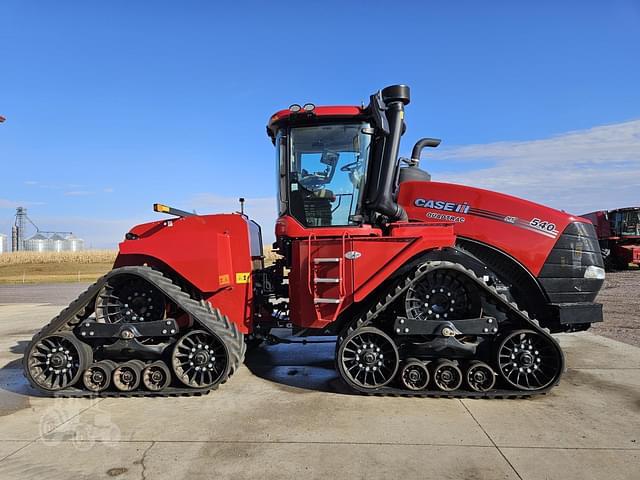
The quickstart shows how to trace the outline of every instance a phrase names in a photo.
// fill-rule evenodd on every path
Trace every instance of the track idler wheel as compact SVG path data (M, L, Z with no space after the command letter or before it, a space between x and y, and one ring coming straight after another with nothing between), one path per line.
M83 383L86 389L92 392L100 392L106 390L111 383L113 371L117 366L115 362L108 360L104 360L93 364L86 369L83 374Z
M447 360L440 360L435 365L433 369L433 375L432 375L434 383L438 389L449 392L457 390L461 386L463 377L460 369L454 362Z
M25 371L30 381L41 389L53 392L62 390L75 384L79 379L82 373L92 361L92 350L88 345L82 342L69 332L63 332L45 336L33 342L25 358L26 366Z
M147 390L156 392L165 389L171 382L171 373L166 364L162 361L156 361L146 366L142 372L142 383Z
M187 386L195 388L207 388L213 386L225 376L229 367L227 346L219 337L203 330L194 330L181 337L176 343L171 358L171 366L178 380Z
M113 386L118 390L124 392L131 392L138 388L140 384L142 371L144 368L144 362L137 360L131 360L117 366L113 372L113 378L112 376Z
M422 390L426 388L429 382L430 378L429 372L424 362L417 359L408 359L402 368L400 374L400 379L403 386L408 389L414 391Z
M563 363L562 354L553 340L533 330L517 330L506 336L499 345L497 352L497 359L500 373L502 377L508 384L521 390L535 391L543 389L553 384L562 375Z
M477 392L486 392L490 390L494 387L496 374L490 366L483 362L479 361L472 361L467 368L466 377L466 382L470 389Z
M373 327L366 327L355 330L340 343L337 353L337 361L339 373L348 384L360 389L375 389L386 385L392 381L398 371L399 363L399 354L394 341L382 331Z

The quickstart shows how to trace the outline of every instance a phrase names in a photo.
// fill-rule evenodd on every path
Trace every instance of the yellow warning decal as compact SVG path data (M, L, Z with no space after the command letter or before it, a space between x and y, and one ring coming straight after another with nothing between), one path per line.
M219 284L221 285L225 285L230 283L230 279L229 274L222 274L224 275L219 275Z
M247 273L236 273L236 283L240 284L244 284L249 283L250 276L250 272L245 272Z

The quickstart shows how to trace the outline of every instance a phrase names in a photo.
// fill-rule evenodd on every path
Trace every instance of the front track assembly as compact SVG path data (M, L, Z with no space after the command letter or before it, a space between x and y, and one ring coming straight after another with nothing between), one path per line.
M229 319L207 302L193 298L160 272L148 267L131 266L114 269L92 285L38 333L27 347L23 362L26 377L34 388L47 395L74 397L93 396L176 396L205 394L227 380L243 361L246 348L243 336Z
M378 303L349 323L338 339L336 349L336 369L347 385L361 393L379 395L474 398L513 398L544 394L557 384L564 369L564 358L561 348L552 336L494 287L460 264L441 261L421 263L403 277L394 281ZM488 315L483 306L493 313Z

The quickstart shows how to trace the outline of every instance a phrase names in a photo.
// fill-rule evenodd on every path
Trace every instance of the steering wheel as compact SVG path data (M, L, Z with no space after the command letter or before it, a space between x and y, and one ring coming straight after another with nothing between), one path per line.
M313 175L308 175L299 179L298 183L304 188L311 191L316 191L321 189L326 183L326 178L321 176L311 174Z
M362 165L362 161L361 160L357 160L353 162L345 165L340 168L341 171L346 172L352 172L354 171Z

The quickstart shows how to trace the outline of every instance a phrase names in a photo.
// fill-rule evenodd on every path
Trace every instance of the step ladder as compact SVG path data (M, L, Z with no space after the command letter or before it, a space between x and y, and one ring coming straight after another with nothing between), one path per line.
M347 234L343 234L342 239L341 257L313 257L312 250L313 242L315 235L313 234L308 237L308 284L318 318L318 319L330 322L335 321L340 311L340 308L346 296L345 286L344 282L345 278L345 270L344 255L346 251L346 244ZM322 314L319 310L325 305L335 305L334 311L330 318L322 318ZM322 287L326 287L332 285L338 286L338 295L327 296L321 291ZM326 270L331 268L332 265L338 267L330 270L337 271L337 277L334 272L330 277L321 271Z

